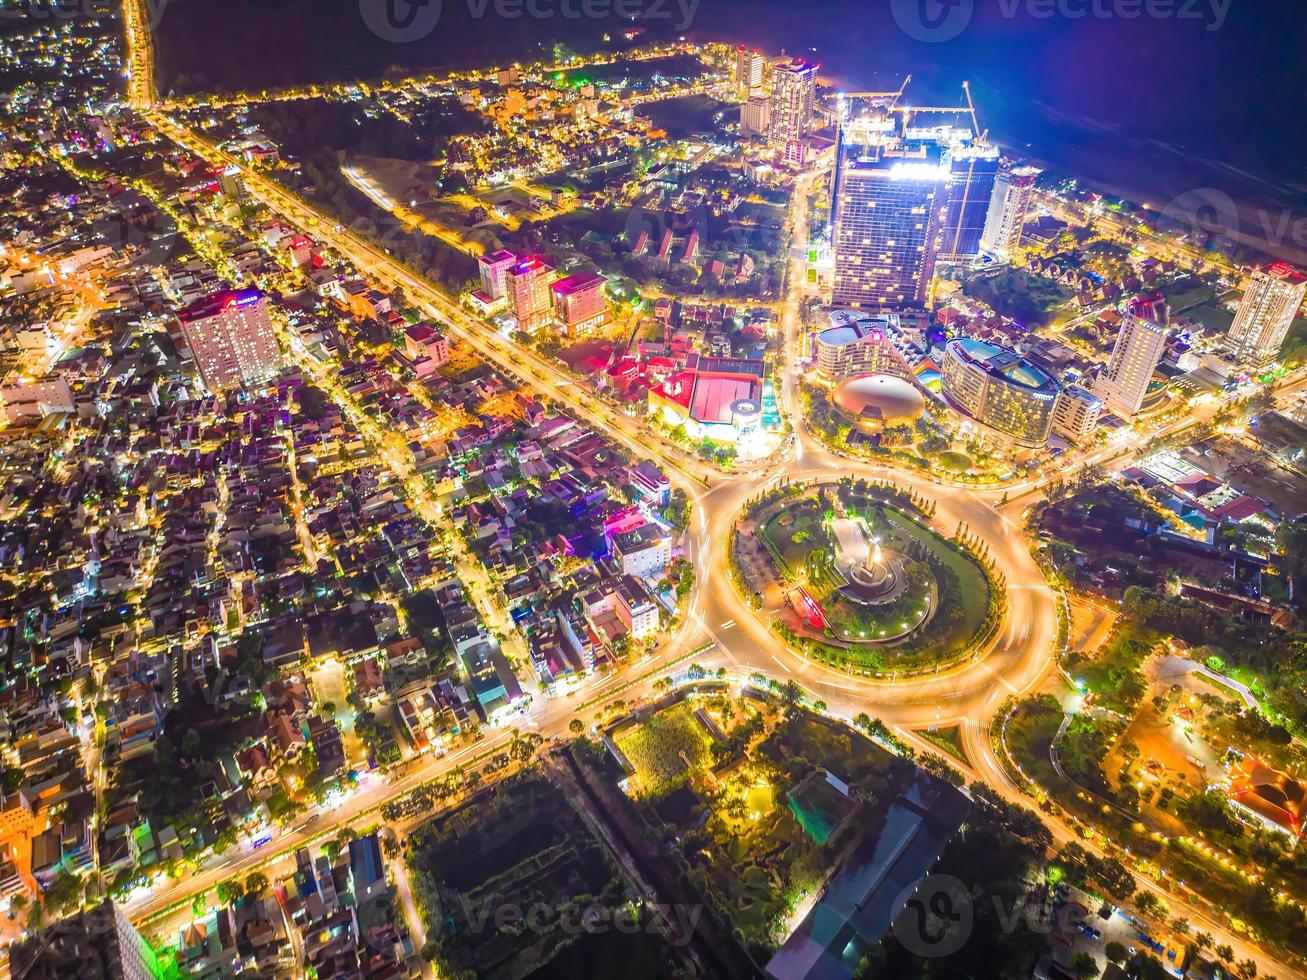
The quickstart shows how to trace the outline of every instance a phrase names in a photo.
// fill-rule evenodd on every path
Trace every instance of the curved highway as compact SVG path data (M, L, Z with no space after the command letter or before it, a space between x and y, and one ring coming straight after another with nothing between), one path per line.
M558 402L638 456L655 460L695 501L683 548L696 569L696 583L678 630L657 653L622 671L586 679L567 697L536 696L518 722L546 736L565 735L569 721L579 716L589 721L602 703L617 697L630 700L650 695L655 677L709 643L713 648L696 658L705 666L722 666L738 676L757 672L782 680L796 680L833 713L849 718L863 710L900 729L911 742L913 728L959 724L971 764L968 776L988 784L1009 801L1031 805L995 758L988 731L1003 700L1037 688L1056 668L1057 598L1030 554L1020 515L1044 481L1035 479L987 490L944 484L921 473L874 465L834 453L810 433L801 418L796 361L800 333L799 298L791 289L782 304L781 404L794 429L783 450L754 473L725 474L660 438L644 420L632 418L584 392L564 369L493 331L447 295L294 194L155 109L151 49L145 0L126 0L130 102L172 140L215 165L240 167L250 192L294 227L335 248L359 269L390 288L402 288L429 316L529 389ZM740 599L730 581L727 547L731 528L749 499L777 479L834 481L844 476L888 479L936 502L935 527L947 535L962 521L987 547L1008 588L1006 619L992 641L976 658L935 675L883 681L853 676L797 655ZM221 880L280 862L298 846L349 825L372 820L378 806L506 744L512 733L504 728L443 758L419 757L388 779L374 777L339 804L313 812L305 823L280 834L264 851L245 847L221 856L189 877L165 882L134 897L127 907L138 922L189 909L190 901ZM1284 974L1285 969L1195 908L1167 893L1173 912L1186 915L1261 967ZM797 181L792 208L790 281L797 282L807 239L807 198L818 173ZM1074 829L1042 815L1059 843L1080 838ZM1086 461L1103 461L1138 448L1138 442L1095 453ZM1001 502L1014 490L1022 501Z

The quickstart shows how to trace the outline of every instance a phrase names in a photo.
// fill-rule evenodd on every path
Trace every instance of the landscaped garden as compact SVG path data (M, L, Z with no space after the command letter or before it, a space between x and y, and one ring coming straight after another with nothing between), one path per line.
M756 958L765 958L784 938L785 926L798 901L819 891L845 848L859 834L876 832L910 767L855 730L806 711L785 697L762 697L718 691L692 694L643 721L615 741L638 772L665 773L676 787L659 796L635 794L637 810L652 832L670 843L683 872L718 916L743 937L744 944ZM677 770L670 761L702 738L688 726L704 727L697 711L721 729L719 738L708 737L711 747L694 768Z
M827 661L874 672L921 668L965 655L1001 617L1001 601L983 564L960 539L948 539L929 527L931 505L898 488L845 479L838 484L779 488L752 504L749 513L755 536L770 557L776 583L780 586L763 605L787 640ZM765 582L746 583L759 595L766 593ZM859 575L871 586L859 589Z
M962 732L960 726L953 725L932 730L927 730L916 732L919 736L942 750L949 755L966 765L971 765L962 742Z
M694 708L690 702L684 701L651 716L640 724L631 727L615 737L617 744L635 770L631 778L631 785L637 795L654 797L663 795L680 785L694 772L708 764L711 738L703 724L694 717Z

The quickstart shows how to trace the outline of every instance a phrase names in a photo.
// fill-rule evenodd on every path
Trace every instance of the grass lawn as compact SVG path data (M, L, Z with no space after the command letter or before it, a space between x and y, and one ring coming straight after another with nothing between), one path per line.
M805 500L783 509L764 522L759 532L768 538L792 570L801 569L809 553L817 548L831 548L829 538L822 526L823 515L816 500Z
M938 453L936 458L943 468L956 472L965 472L973 467L973 462L969 456L961 452L949 450Z
M1200 280L1194 277L1187 277L1161 287L1162 291L1170 306L1173 314L1187 314L1189 308L1205 304L1215 299L1215 292Z
M712 739L693 715L691 702L681 702L653 716L649 720L618 735L616 743L634 767L640 795L659 796L681 784L691 772L699 770L709 764L709 747Z
M1183 316L1197 321L1210 331L1214 333L1222 333L1228 330L1233 321L1233 314L1218 302L1212 301L1191 308L1184 311Z
M944 565L957 576L961 600L962 620L956 631L961 636L970 637L977 631L984 620L989 601L990 589L985 575L979 565L946 539L901 513L886 511L894 514L903 530L925 545L939 557Z
M971 765L963 746L960 726L954 725L938 729L934 731L924 730L917 731L918 735L964 764Z
M1050 787L1061 783L1053 768L1049 754L1049 748L1062 722L1063 713L1056 699L1044 696L1025 700L1007 726L1007 742L1012 755L1029 776L1044 787Z

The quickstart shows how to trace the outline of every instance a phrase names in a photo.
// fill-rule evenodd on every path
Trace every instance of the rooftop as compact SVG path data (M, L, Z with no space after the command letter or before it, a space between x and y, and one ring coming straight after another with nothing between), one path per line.
M602 284L605 280L603 276L593 270L586 269L560 279L551 284L551 288L557 295L568 295Z
M255 287L238 290L226 290L206 297L192 304L177 315L185 323L209 318L228 308L251 306L264 297L264 293Z
M963 338L950 341L948 347L959 352L968 361L980 367L992 376L1000 378L1012 384L1036 391L1054 389L1057 383L1047 372L1012 350L974 339Z

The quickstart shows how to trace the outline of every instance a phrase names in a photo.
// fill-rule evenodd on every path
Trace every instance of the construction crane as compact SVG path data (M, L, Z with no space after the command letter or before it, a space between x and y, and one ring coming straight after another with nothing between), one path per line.
M984 142L987 136L988 130L986 129L982 131L978 122L978 117L970 91L969 82L964 80L962 84L964 94L967 102L968 110L971 116L973 128L973 132L976 136L977 141Z

